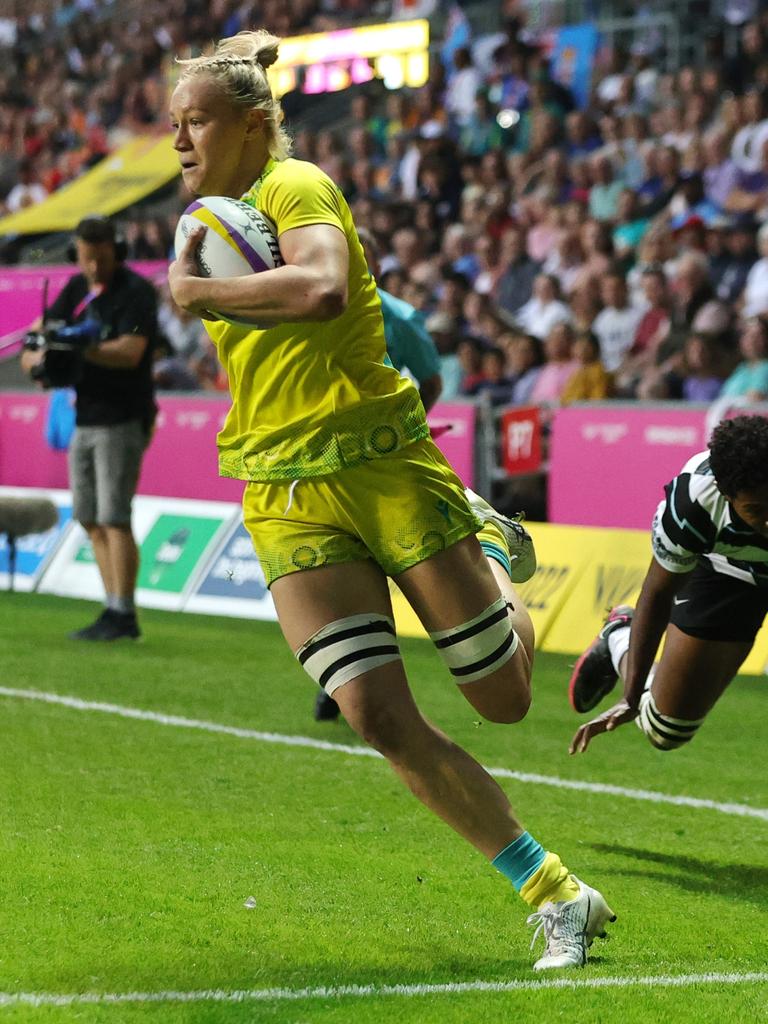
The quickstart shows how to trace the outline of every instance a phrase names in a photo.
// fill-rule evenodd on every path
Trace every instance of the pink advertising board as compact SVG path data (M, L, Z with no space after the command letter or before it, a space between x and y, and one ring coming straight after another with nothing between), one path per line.
M0 346L11 337L25 330L42 312L44 284L48 280L48 303L52 302L77 269L70 264L32 267L0 267ZM134 269L159 285L166 280L168 261L132 261L128 264Z
M160 409L154 437L145 458L139 488L139 494L230 501L240 501L243 487L242 481L220 478L217 467L216 436L229 407L228 397L164 395L158 397ZM57 488L67 488L66 454L50 449L44 437L49 398L45 393L28 391L0 391L0 485ZM464 482L471 486L473 479L475 408L470 404L447 403L437 405L430 416L430 424L436 429L451 427L437 438L437 442Z
M471 488L474 484L476 409L472 403L448 402L436 404L428 415L428 422L434 433L436 443L464 484Z
M618 404L562 408L555 413L550 444L548 513L550 522L581 525L648 529L666 483L676 475L689 457L706 447L705 410L681 406L637 407Z
M160 409L153 439L144 461L138 492L145 495L237 501L241 498L243 485L241 481L219 478L217 468L216 435L229 406L227 398L161 396L157 399ZM44 438L49 396L42 392L0 392L0 483L7 485L54 488L68 488L66 453L51 449Z

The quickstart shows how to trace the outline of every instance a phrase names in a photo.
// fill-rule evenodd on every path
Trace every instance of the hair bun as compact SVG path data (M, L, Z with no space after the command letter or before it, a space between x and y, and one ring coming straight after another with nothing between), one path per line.
M258 49L253 58L260 66L266 70L276 62L278 55L278 43L276 39L274 43L267 43Z
M228 58L238 59L244 63L252 63L266 69L274 64L277 59L280 38L264 30L243 31L233 36L220 41L216 48L214 56L220 58Z

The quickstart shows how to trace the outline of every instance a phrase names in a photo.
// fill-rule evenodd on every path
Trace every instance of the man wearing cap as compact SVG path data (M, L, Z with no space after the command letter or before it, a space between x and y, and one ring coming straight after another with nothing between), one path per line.
M758 258L755 246L755 225L746 218L722 218L710 220L707 225L709 238L716 237L718 253L710 256L710 277L717 297L721 302L734 303L743 292L750 271Z

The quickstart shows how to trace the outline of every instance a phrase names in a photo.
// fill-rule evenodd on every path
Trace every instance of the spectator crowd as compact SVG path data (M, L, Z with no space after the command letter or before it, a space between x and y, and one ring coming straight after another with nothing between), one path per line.
M768 397L768 22L762 15L741 25L736 49L726 56L725 27L711 15L704 62L663 72L658 39L638 37L628 48L599 55L588 101L582 108L554 75L547 47L527 29L521 3L508 0L499 6L499 31L472 39L465 19L461 46L448 41L434 57L429 82L419 90L357 89L350 94L348 122L336 129L302 128L295 133L295 157L314 161L336 181L349 201L357 224L371 232L382 254L380 286L420 310L441 356L445 397L485 395L492 403L559 402L606 398L711 401L721 396L754 400ZM4 202L8 211L34 201L101 157L125 133L164 123L165 80L174 54L188 52L248 24L261 24L279 33L332 27L366 12L362 3L303 0L255 3L169 1L119 5L124 31L115 47L109 20L76 18L42 48L50 25L32 0L16 18L12 70L0 76L0 133L16 166ZM166 295L160 322L167 344L157 372L164 387L227 387L198 323L174 308ZM130 257L166 258L176 215L125 224ZM67 8L98 8L98 0L74 0ZM455 6L451 32L465 15Z

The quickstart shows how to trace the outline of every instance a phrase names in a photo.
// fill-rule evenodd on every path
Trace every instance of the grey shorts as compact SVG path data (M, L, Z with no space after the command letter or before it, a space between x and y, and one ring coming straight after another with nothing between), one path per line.
M73 518L83 524L93 524L123 526L130 524L132 500L137 486L143 455L150 437L139 420L107 426L76 427L68 455L70 485L73 497Z

